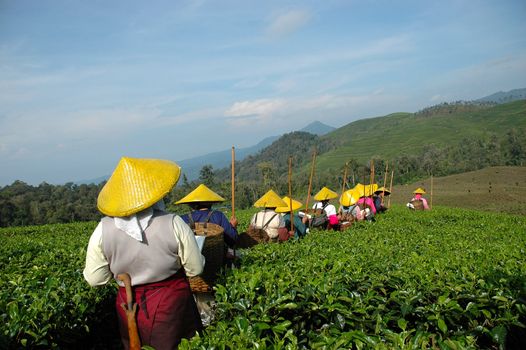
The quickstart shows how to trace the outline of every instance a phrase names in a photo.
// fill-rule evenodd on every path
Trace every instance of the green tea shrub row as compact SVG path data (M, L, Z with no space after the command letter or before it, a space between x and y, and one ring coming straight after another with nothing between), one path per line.
M216 298L218 305L215 322L200 335L182 345L184 349L239 349L244 348L303 349L412 349L443 348L462 349L515 347L525 338L526 294L526 218L454 209L437 208L429 212L413 212L401 207L396 207L373 223L359 223L344 232L313 232L301 241L282 244L262 244L245 251L240 269L231 270L217 287Z

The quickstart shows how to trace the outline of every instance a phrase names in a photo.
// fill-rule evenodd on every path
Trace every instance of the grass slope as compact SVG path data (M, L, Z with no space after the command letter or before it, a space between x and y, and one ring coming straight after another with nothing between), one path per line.
M468 208L482 210L526 215L526 167L491 167L485 169L433 179L433 205ZM412 196L412 191L419 187L424 187L427 192L426 197L430 202L431 180L427 179L411 184L394 186L391 201L395 204L405 204Z
M526 100L521 100L488 108L482 107L456 111L453 107L449 109L445 107L430 116L408 113L396 113L381 117L359 120L342 127L324 136L342 144L339 148L318 157L318 167L322 169L333 168L341 168L351 157L363 163L375 156L390 158L403 154L412 154L419 151L427 144L443 145L459 143L463 138L480 137L491 132L501 136L514 127L526 127Z

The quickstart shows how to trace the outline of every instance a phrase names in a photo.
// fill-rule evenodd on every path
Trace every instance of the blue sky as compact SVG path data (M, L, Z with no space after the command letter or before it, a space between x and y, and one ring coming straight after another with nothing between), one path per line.
M154 1L0 0L0 187L19 179L35 186L44 181L54 184L95 178L111 173L121 156L171 159L175 161L229 148L251 146L266 137L300 129L316 119L337 128L355 120L401 111L412 112L439 102L476 99L496 92L526 87L526 1L478 1L336 1Z

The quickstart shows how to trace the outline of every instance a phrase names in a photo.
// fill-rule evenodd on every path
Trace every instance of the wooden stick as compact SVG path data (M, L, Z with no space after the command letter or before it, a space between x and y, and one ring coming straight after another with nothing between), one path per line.
M394 171L393 169L391 173L390 188L390 193L392 194L393 179L394 175ZM391 196L390 194L388 201L388 207L390 207Z
M430 200L430 204L429 208L432 209L433 201L433 175L431 175L431 189Z
M345 191L345 188L347 176L348 166L348 162L345 163L345 164L343 180L342 183L343 181L342 188L342 196Z
M232 161L231 170L231 203L232 217L235 218L235 150L234 146L232 146L231 157Z
M288 186L289 198L290 212L291 232L295 233L294 232L294 217L292 205L292 156L289 156L289 160L288 177Z
M316 148L315 148L313 153L313 157L312 161L310 177L309 180L308 191L305 208L305 212L308 213L309 207L308 207L310 196L311 191L312 187L312 183L314 172L315 166L316 152Z
M375 179L375 172L374 163L374 159L370 159L372 160L370 162L371 166L370 172L371 170L370 179L369 191L371 194L373 187L373 186Z
M384 181L382 195L383 193L381 200L381 205L383 205L385 194L385 188L387 179L388 165L388 161L386 161L386 166L384 174Z

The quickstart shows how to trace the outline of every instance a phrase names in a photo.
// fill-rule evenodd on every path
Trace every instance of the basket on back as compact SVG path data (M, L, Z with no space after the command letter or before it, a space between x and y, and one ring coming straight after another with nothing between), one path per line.
M264 229L256 228L250 225L246 232L240 235L236 244L237 247L242 248L249 248L260 243L269 241L269 237Z
M424 206L423 201L419 199L416 199L411 201L411 204L413 204L414 210L424 210Z
M211 292L219 273L225 262L225 257L226 247L224 241L224 229L219 225L207 222L210 216L210 214L205 222L193 222L193 219L190 213L189 218L189 223L196 236L206 236L201 254L205 257L206 260L203 272L199 276L190 277L189 281L192 292Z

